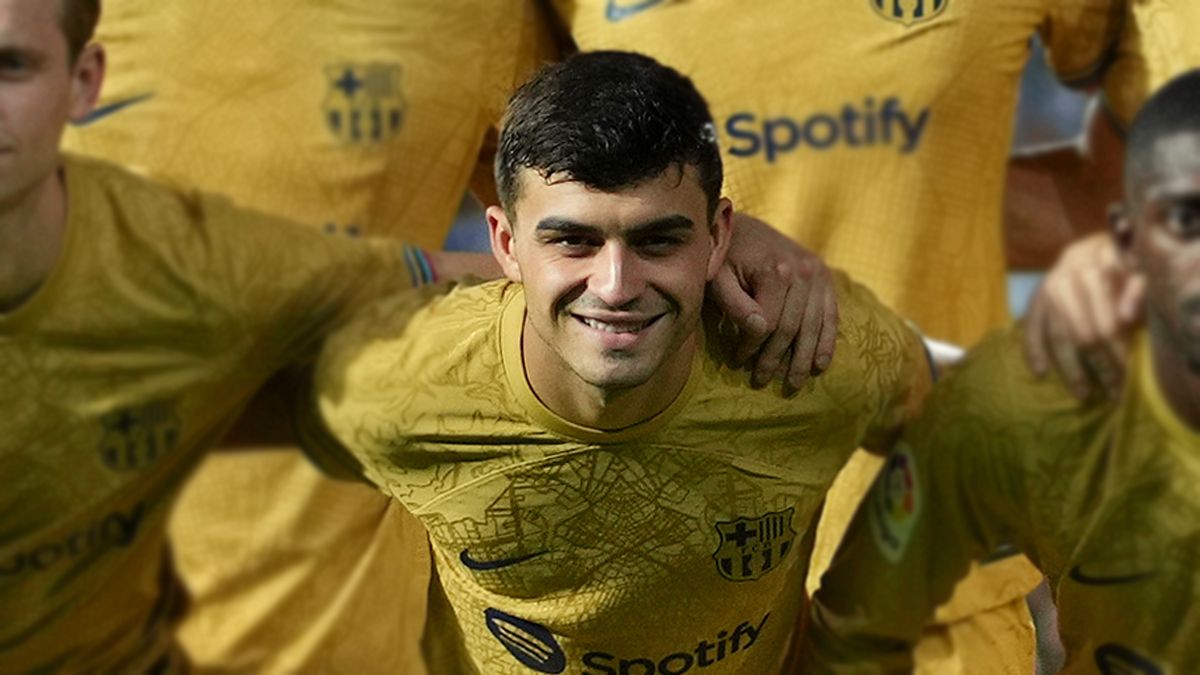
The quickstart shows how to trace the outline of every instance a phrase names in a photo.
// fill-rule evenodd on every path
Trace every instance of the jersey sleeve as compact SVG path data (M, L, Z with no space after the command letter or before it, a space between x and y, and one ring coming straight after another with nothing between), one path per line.
M1122 26L1124 3L1120 0L1049 0L1047 14L1039 30L1048 63L1063 83L1069 86L1084 87L1098 84L1106 66L1113 56Z
M348 319L353 310L375 298L413 288L423 277L410 247L393 240L368 240L325 234L286 220L234 206L221 197L195 196L196 224L191 243L192 266L201 267L205 290L224 311L220 330L236 337L248 366L272 371L293 362L311 358L325 335Z
M834 357L834 363L843 358L853 361L859 394L867 403L867 423L862 443L864 447L877 451L885 451L906 423L916 415L932 385L932 368L920 337L915 328L886 307L865 287L853 281L841 272L835 272L840 317L839 340ZM839 351L845 349L846 354L839 358Z
M893 451L859 509L814 598L804 653L817 672L912 672L911 650L937 606L949 598L958 580L966 574L971 562L1008 543L1024 547L1031 537L1022 529L1029 520L1025 511L1028 498L1023 454L1038 444L1030 434L1030 414L1048 399L1021 384L1032 376L1010 376L1015 371L1024 372L1014 331L987 340L939 383L920 418L911 425Z
M413 358L404 347L418 338L409 332L409 320L431 301L450 290L449 283L425 287L377 301L359 311L353 319L327 339L314 365L309 371L293 405L294 426L300 446L317 466L332 477L347 480L364 480L383 487L383 479L372 471L373 459L380 454L395 450L404 437L405 429L397 428L395 407L404 406L415 386L408 368Z

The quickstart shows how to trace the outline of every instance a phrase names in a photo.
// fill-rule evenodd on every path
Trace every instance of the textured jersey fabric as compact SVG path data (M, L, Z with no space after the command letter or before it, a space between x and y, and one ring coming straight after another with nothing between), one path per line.
M331 472L362 476L412 511L429 531L444 601L430 608L438 631L429 667L436 672L522 673L527 672L680 672L696 666L717 673L769 672L781 663L799 612L806 603L804 580L817 517L830 482L856 447L873 439L878 442L912 413L929 384L928 366L916 335L860 287L838 278L842 315L839 356L829 371L792 397L748 387L746 374L719 365L717 338L698 351L688 382L670 407L644 422L613 432L572 424L545 407L527 384L520 346L526 310L521 286L503 281L462 289L412 312L413 298L381 304L328 342L315 374L315 395L299 424L307 447Z
M377 0L256 0L106 0L98 38L107 48L111 63L98 118L67 133L67 146L229 195L239 202L287 216L331 234L396 236L429 247L440 247L469 183L487 195L493 131L510 91L550 50L542 17L531 0L381 2ZM294 448L210 456L186 492L171 523L174 551L193 598L180 634L191 659L200 667L230 672L422 672L418 644L424 623L430 560L423 530L408 514L362 486L324 480Z
M0 407L4 412L0 446L0 654L0 672L142 672L169 659L180 589L167 558L165 526L170 504L204 448L217 440L258 386L278 367L316 351L314 338L345 318L346 310L382 288L406 281L397 250L297 231L295 224L232 208L225 200L158 186L102 163L68 158L64 170L69 202L65 248L51 276L30 300L0 318Z
M1059 611L1059 630L1068 655L1065 673L1191 673L1200 668L1200 597L1195 579L1200 555L1200 435L1178 418L1165 400L1151 365L1151 353L1144 335L1132 354L1128 385L1119 403L1079 403L1057 379L1036 380L1024 367L1018 333L1012 330L987 341L937 388L920 420L913 424L855 520L845 545L816 599L815 655L823 661L819 672L895 672L907 663L901 646L964 572L969 560L1004 542L1015 544L1037 562L1050 579Z

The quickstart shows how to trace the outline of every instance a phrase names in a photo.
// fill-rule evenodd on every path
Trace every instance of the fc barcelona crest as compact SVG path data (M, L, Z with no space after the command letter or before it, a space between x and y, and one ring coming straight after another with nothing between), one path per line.
M721 576L731 581L749 581L757 579L778 566L793 546L797 535L791 526L794 509L789 508L784 511L772 512L757 518L741 518L731 521L719 521L714 525L721 540L713 556L717 569Z
M933 19L941 13L949 3L949 0L868 0L877 14L890 21L901 23L907 27Z
M399 132L404 120L405 104L401 86L402 71L399 65L382 63L351 64L345 63L325 67L329 86L324 105L324 113L327 127L343 143L358 145L370 145L389 139Z
M99 453L102 461L110 468L117 471L133 471L147 468L159 458L177 446L180 436L180 423L173 406L164 400L145 405L127 408L109 413L101 417L103 431L99 445Z

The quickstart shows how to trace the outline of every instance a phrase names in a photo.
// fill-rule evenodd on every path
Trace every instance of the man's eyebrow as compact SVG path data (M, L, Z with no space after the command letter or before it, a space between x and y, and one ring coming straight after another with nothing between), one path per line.
M601 228L556 216L549 216L539 221L535 229L536 233L571 234L586 234L599 233Z
M693 220L685 216L678 214L674 214L669 216L658 218L635 225L627 230L627 235L639 235L651 233L661 233L676 230L690 230L694 228L695 224Z
M649 233L658 233L675 230L691 230L695 226L693 221L684 215L674 214L668 216L657 218L634 225L626 230L626 235L641 235ZM556 216L549 216L539 221L535 229L538 233L571 234L595 234L600 233L601 229L595 226Z

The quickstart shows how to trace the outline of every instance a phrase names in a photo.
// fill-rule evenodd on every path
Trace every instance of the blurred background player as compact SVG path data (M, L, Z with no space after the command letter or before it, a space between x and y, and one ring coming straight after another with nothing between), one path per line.
M580 49L617 48L643 51L691 76L712 104L727 166L726 190L740 209L773 225L864 282L889 306L914 321L931 337L967 346L1007 320L1004 240L1000 219L1005 159L1009 153L1018 83L1033 34L1041 33L1053 68L1066 83L1086 84L1099 75L1116 42L1124 3L1114 0L1040 0L981 4L946 0L794 3L787 0L683 2L664 0L554 0L558 16ZM1026 560L1010 558L991 563L967 582L937 616L939 624L922 644L917 659L922 673L1028 672L1034 660L1033 635L1023 597L1041 578ZM862 457L849 467L830 496L810 580L813 586L878 463Z
M1135 673L1148 674L1196 672L1200 665L1200 613L1195 578L1200 560L1198 480L1200 476L1200 265L1200 70L1173 79L1150 98L1131 124L1125 167L1126 206L1114 212L1112 234L1123 266L1146 278L1146 328L1135 335L1130 348L1130 371L1119 397L1080 401L1061 378L1037 378L1023 365L1020 328L991 337L936 389L919 421L914 423L861 509L814 601L812 645L818 672L895 672L906 669L916 626L949 591L972 557L986 554L997 541L1015 541L1051 578L1059 605L1061 633L1067 654L1067 672Z
M106 0L97 38L107 46L110 76L98 109L65 139L69 149L110 159L168 179L229 195L236 201L341 236L383 235L440 248L468 185L490 192L489 135L511 90L551 49L533 1L446 2L162 0ZM198 668L237 672L423 673L417 645L423 628L429 557L424 532L409 515L369 489L325 480L293 449L210 456L180 502L170 529L173 552L193 598L180 638ZM478 165L485 180L472 183ZM286 249L259 253L288 256Z
M275 218L230 207L227 200L160 186L101 162L60 155L59 142L68 118L80 119L92 110L104 77L104 51L89 40L99 12L97 0L0 0L0 374L0 407L4 412L0 453L0 673L174 673L185 667L172 636L182 594L165 546L167 515L185 477L271 372L314 351L318 338L354 307L381 292L408 287L413 269L400 242L373 243L332 238ZM263 254L286 249L287 256Z

